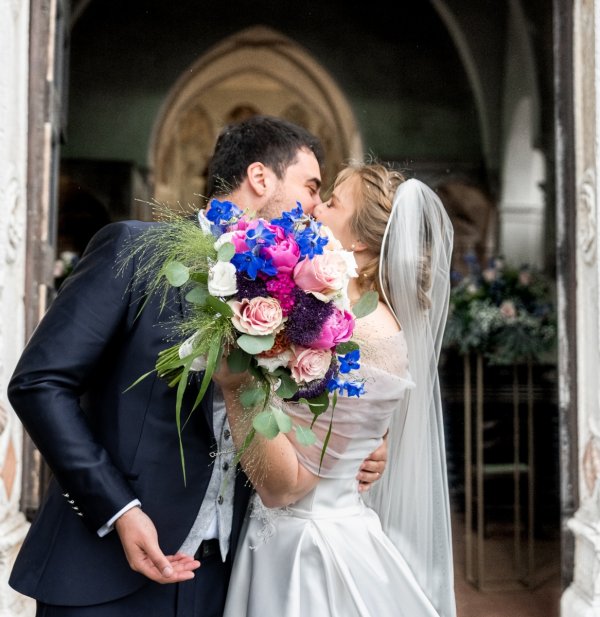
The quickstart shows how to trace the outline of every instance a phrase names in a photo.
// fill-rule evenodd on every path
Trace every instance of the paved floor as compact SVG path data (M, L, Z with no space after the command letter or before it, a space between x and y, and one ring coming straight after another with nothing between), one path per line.
M465 578L465 539L464 520L462 514L453 514L453 533L456 595L457 601L458 617L559 617L560 583L560 557L558 540L538 540L535 545L536 565L533 588L520 588L519 584L513 584L514 589L497 590L481 592ZM511 536L499 534L486 540L486 579L511 578L512 544Z

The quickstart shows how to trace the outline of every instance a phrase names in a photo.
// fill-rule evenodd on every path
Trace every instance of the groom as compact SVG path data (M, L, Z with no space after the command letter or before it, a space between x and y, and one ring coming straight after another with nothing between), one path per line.
M186 305L175 290L161 313L158 298L151 297L140 313L145 297L145 281L135 277L141 258L123 261L131 242L153 223L128 222L112 223L96 234L74 273L67 280L23 352L9 386L10 402L55 475L46 498L17 558L9 583L17 590L36 599L39 617L216 616L221 614L235 548L250 491L241 472L228 496L219 494L220 476L228 463L221 458L230 441L221 398L216 396L214 410L212 387L183 431L187 485L183 484L174 416L175 391L154 375L128 390L137 377L153 368L158 352L163 349ZM224 130L218 140L209 171L207 195L228 199L269 219L300 201L308 213L319 202L321 147L317 139L303 129L280 119L258 116ZM361 478L368 483L380 475L384 462L367 460ZM183 407L190 409L196 394L188 392Z

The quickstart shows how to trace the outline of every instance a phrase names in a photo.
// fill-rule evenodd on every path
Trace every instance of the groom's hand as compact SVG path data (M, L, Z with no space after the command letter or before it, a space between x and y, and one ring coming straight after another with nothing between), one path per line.
M387 459L387 432L380 446L363 461L357 476L359 482L358 491L363 492L369 490L373 482L378 481L384 472Z
M121 516L115 523L115 528L120 538L129 565L135 571L158 583L176 583L192 579L194 575L193 571L200 566L199 562L188 556L179 553L174 556L165 556L159 547L157 531L150 518L138 507L134 507Z

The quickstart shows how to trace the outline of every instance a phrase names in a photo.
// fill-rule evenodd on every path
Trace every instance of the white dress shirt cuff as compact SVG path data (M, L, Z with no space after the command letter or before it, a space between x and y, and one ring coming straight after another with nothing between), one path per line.
M118 512L105 524L97 530L98 537L104 537L114 529L114 525L118 518L122 516L124 513L133 508L139 506L141 507L141 503L137 498L129 503L125 506Z

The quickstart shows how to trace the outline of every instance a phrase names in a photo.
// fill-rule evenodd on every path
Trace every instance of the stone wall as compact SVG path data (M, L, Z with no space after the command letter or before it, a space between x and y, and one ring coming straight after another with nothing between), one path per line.
M29 2L25 0L0 0L0 22L2 30L0 38L0 159L0 617L32 616L34 607L31 601L13 592L6 583L13 561L29 526L19 510L22 472L22 427L9 405L6 395L7 383L23 345L24 333L24 301L27 149L27 108L29 29Z

